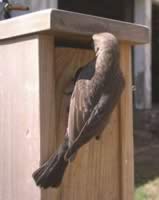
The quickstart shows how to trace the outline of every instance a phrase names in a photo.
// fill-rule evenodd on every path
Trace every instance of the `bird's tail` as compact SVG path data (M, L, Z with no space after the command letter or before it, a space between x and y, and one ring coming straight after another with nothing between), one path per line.
M64 143L60 146L57 152L50 157L48 161L47 161L38 169L32 174L33 178L38 186L45 188L52 187L57 187L61 184L64 173L66 168L67 168L68 163L69 162L64 160L64 156L66 152L68 149L68 141L69 140L65 139Z

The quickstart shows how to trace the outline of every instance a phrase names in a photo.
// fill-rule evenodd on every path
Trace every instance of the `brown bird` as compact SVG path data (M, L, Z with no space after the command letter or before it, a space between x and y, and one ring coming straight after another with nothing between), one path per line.
M93 60L85 66L81 68L78 71L76 75L76 80L70 102L70 106L68 120L67 132L65 135L64 143L60 146L58 152L52 155L50 159L41 166L38 170L33 173L33 177L37 185L44 188L53 187L57 187L61 184L62 180L65 170L68 165L69 161L72 161L76 155L78 150L85 144L91 140L92 138L99 137L108 122L109 119L114 108L118 101L124 87L125 82L119 65L119 47L118 42L115 36L109 33L101 33L97 34L94 34L92 38L93 38L94 49L96 53L96 59Z

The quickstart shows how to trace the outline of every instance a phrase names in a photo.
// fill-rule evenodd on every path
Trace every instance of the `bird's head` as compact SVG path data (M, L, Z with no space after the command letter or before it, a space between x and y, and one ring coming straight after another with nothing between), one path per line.
M116 37L113 34L109 33L105 32L107 33L98 33L93 35L92 37L94 46L94 50L95 50L97 56L100 52L100 51L106 49L107 47L112 48L116 46L117 46L118 42Z

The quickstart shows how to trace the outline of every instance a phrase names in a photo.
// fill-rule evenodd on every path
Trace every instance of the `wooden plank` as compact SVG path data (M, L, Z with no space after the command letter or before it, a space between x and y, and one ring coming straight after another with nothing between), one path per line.
M42 163L48 159L56 149L57 139L56 140L57 135L56 126L56 114L55 93L55 60L54 41L54 37L47 35L39 35L38 39L39 43L38 42L39 52L39 85L40 107L40 152L39 150L40 156L40 162ZM58 189L56 191L51 188L47 189L48 190L41 189L41 196L39 200L52 200L52 198L58 199L57 197L58 193ZM39 166L38 164L34 170L36 170Z
M0 22L0 40L7 39L19 36L21 36L29 34L43 31L50 30L50 25L51 9L47 10L41 11L40 12L36 12L29 14L27 14L9 19L1 21Z
M23 40L18 39L7 42L0 46L0 58L1 62L0 67L0 80L1 84L0 89L0 103L1 107L0 116L0 155L1 159L0 170L0 199L11 200L17 200L40 199L40 192L32 179L31 175L34 169L39 165L40 155L40 137L39 100L39 83L38 44L38 40L37 36L28 36L26 39L24 36Z
M47 9L49 10L44 10L14 18L0 22L0 40L2 40L14 37L20 36L37 32L46 31L52 30L52 31L56 32L56 36L60 35L60 39L66 39L70 38L65 36L66 34L76 36L76 40L78 40L78 36L83 38L88 37L87 40L90 40L93 34L99 32L110 32L116 35L119 40L125 41L129 41L133 43L145 43L149 41L149 30L146 26L142 26L130 23L104 18L88 15L77 13L67 11L52 9Z
M145 26L138 25L126 22L119 21L106 18L99 17L88 15L77 13L70 12L66 11L61 11L55 10L52 14L52 26L53 30L59 32L72 34L82 36L89 37L98 32L108 32L112 33L120 40L124 41L128 41L132 43L145 43L149 41L149 29ZM54 19L55 16L55 21Z
M119 109L120 109L119 115L120 133L120 143L121 163L121 183L120 181L121 189L121 199L124 200L133 200L134 186L134 164L133 143L133 127L132 106L132 78L131 57L131 48L129 44L127 43L122 43L120 49L121 57L121 61L120 63L122 71L126 81L126 86L121 98L120 105Z
M120 176L120 166L119 137L119 123L118 119L119 113L117 107L114 112L110 122L108 126L104 131L101 139L97 141L94 139L88 144L83 147L78 154L76 160L70 164L65 174L63 183L60 188L59 195L59 200L89 200L87 199L96 200L98 199L103 200L119 200L120 192L119 180ZM94 51L76 49L68 48L56 48L56 118L57 128L56 126L57 143L60 144L63 140L64 134L66 130L67 124L67 108L69 101L69 97L63 94L63 92L67 86L69 81L72 77L78 67L89 62L94 56Z
M26 200L30 199L43 200L50 200L58 194L58 190L54 191L53 189L41 190L36 186L32 176L33 171L39 167L40 163L47 159L56 148L55 107L55 90L54 67L54 46L53 37L42 35L41 36L35 35L11 40L8 42L3 42L3 45L0 45L0 57L1 61L0 70L0 78L1 82L0 97L1 110L0 115L0 138L1 142L0 149L1 162L0 169L0 199L11 200Z

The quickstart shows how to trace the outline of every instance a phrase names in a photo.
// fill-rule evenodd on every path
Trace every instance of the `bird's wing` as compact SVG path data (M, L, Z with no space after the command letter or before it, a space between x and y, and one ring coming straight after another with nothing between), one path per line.
M70 107L69 112L68 123L67 132L69 137L70 143L73 143L81 131L81 130L85 123L88 119L92 110L93 104L92 106L93 101L91 99L92 97L90 96L91 88L91 80L94 74L94 61L92 61L81 69L80 68L80 72L77 78L70 102Z
M104 103L108 101L109 97L108 96L104 96L100 101L100 106L99 108L99 104L95 106L93 110L92 111L88 110L85 109L84 113L82 110L78 109L78 107L75 101L74 102L76 105L70 113L73 118L71 126L72 130L76 132L76 137L74 137L72 143L69 148L66 154L65 155L66 160L70 158L81 146L87 143L90 139L94 137L98 134L100 130L96 130L96 127L97 129L99 123L101 123L101 119L102 119L105 113L105 110L103 109L104 105Z
M88 119L90 115L91 111L90 106L90 101L89 96L87 93L89 87L88 85L89 83L85 80L81 80L81 82L78 81L75 86L70 102L70 106L68 122L68 128L67 130L70 142L73 143L74 141L78 136L81 131L81 130L85 123Z
M91 99L96 97L91 97L89 96L89 92L91 89L91 84L86 87L87 89L84 88L82 92L80 89L79 91L80 87L75 88L75 93L73 101L73 110L70 111L71 118L76 120L77 121L72 121L71 127L73 127L76 132L76 136L72 144L65 155L65 159L69 159L73 153L77 151L80 147L86 143L92 138L94 137L102 131L108 121L113 110L115 106L118 101L122 91L124 87L124 81L123 77L121 73L120 73L110 80L105 87L108 88L106 93L100 92L101 94L100 98L98 99L98 103L95 104L95 106L89 104L94 101ZM102 87L101 90L103 90ZM88 95L85 94L87 93Z

